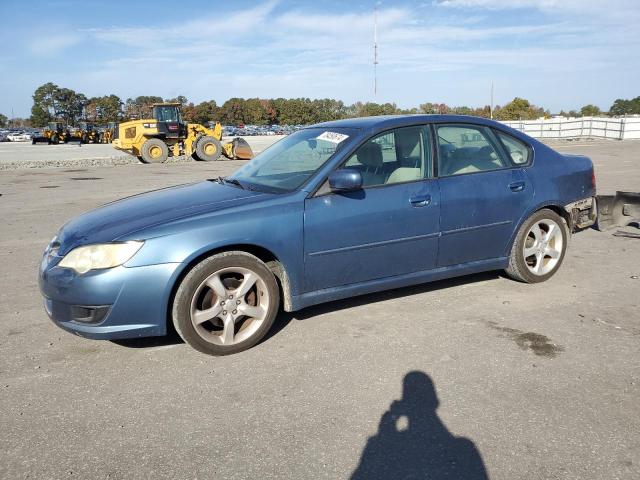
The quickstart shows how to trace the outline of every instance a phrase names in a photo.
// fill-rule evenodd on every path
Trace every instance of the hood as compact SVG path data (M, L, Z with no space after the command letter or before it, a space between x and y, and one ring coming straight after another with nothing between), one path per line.
M260 197L271 195L247 190L230 185L224 185L211 181L205 181L199 183L177 186L137 195L113 202L83 214L69 221L59 232L58 239L60 245L59 254L63 255L77 246L88 244L110 242L136 231L186 217L206 213L255 201Z

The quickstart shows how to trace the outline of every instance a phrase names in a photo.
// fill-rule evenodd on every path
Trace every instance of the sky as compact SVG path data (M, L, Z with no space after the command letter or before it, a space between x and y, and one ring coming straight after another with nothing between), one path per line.
M49 81L92 97L114 93L124 99L141 95L158 95L166 98L184 94L193 103L214 99L220 104L230 97L282 97L337 98L349 104L358 101L393 102L406 109L427 102L476 107L490 104L490 86L493 81L495 104L505 104L518 95L554 112L575 109L592 102L606 111L616 99L640 96L640 0L459 0L387 1L282 0L242 1L175 0L90 2L66 0L29 2L0 0L0 114L28 117L34 89ZM374 5L378 11L378 92L374 95L373 72Z

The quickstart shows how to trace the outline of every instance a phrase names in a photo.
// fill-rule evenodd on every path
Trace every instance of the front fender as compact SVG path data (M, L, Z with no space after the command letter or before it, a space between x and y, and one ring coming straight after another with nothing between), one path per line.
M293 295L298 294L298 287L302 284L303 266L302 243L303 203L294 201L285 202L276 200L244 209L234 209L181 219L132 234L131 238L145 238L145 245L125 266L139 266L166 263L180 263L182 269L209 252L235 248L239 245L252 246L269 251L280 261L287 273Z

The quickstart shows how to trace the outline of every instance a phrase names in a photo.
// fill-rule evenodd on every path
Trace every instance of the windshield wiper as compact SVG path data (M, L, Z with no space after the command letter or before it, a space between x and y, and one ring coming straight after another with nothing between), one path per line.
M237 179L233 179L233 178L219 176L218 178L213 181L215 181L221 184L225 184L226 183L238 186L242 189L246 189L245 188Z

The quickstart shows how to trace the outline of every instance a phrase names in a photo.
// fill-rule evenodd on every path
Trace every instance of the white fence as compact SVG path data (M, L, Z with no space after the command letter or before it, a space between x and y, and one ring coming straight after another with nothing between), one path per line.
M502 123L536 138L560 138L593 137L616 139L640 139L640 117L614 118L590 117L582 118L557 118L536 120L506 121Z

